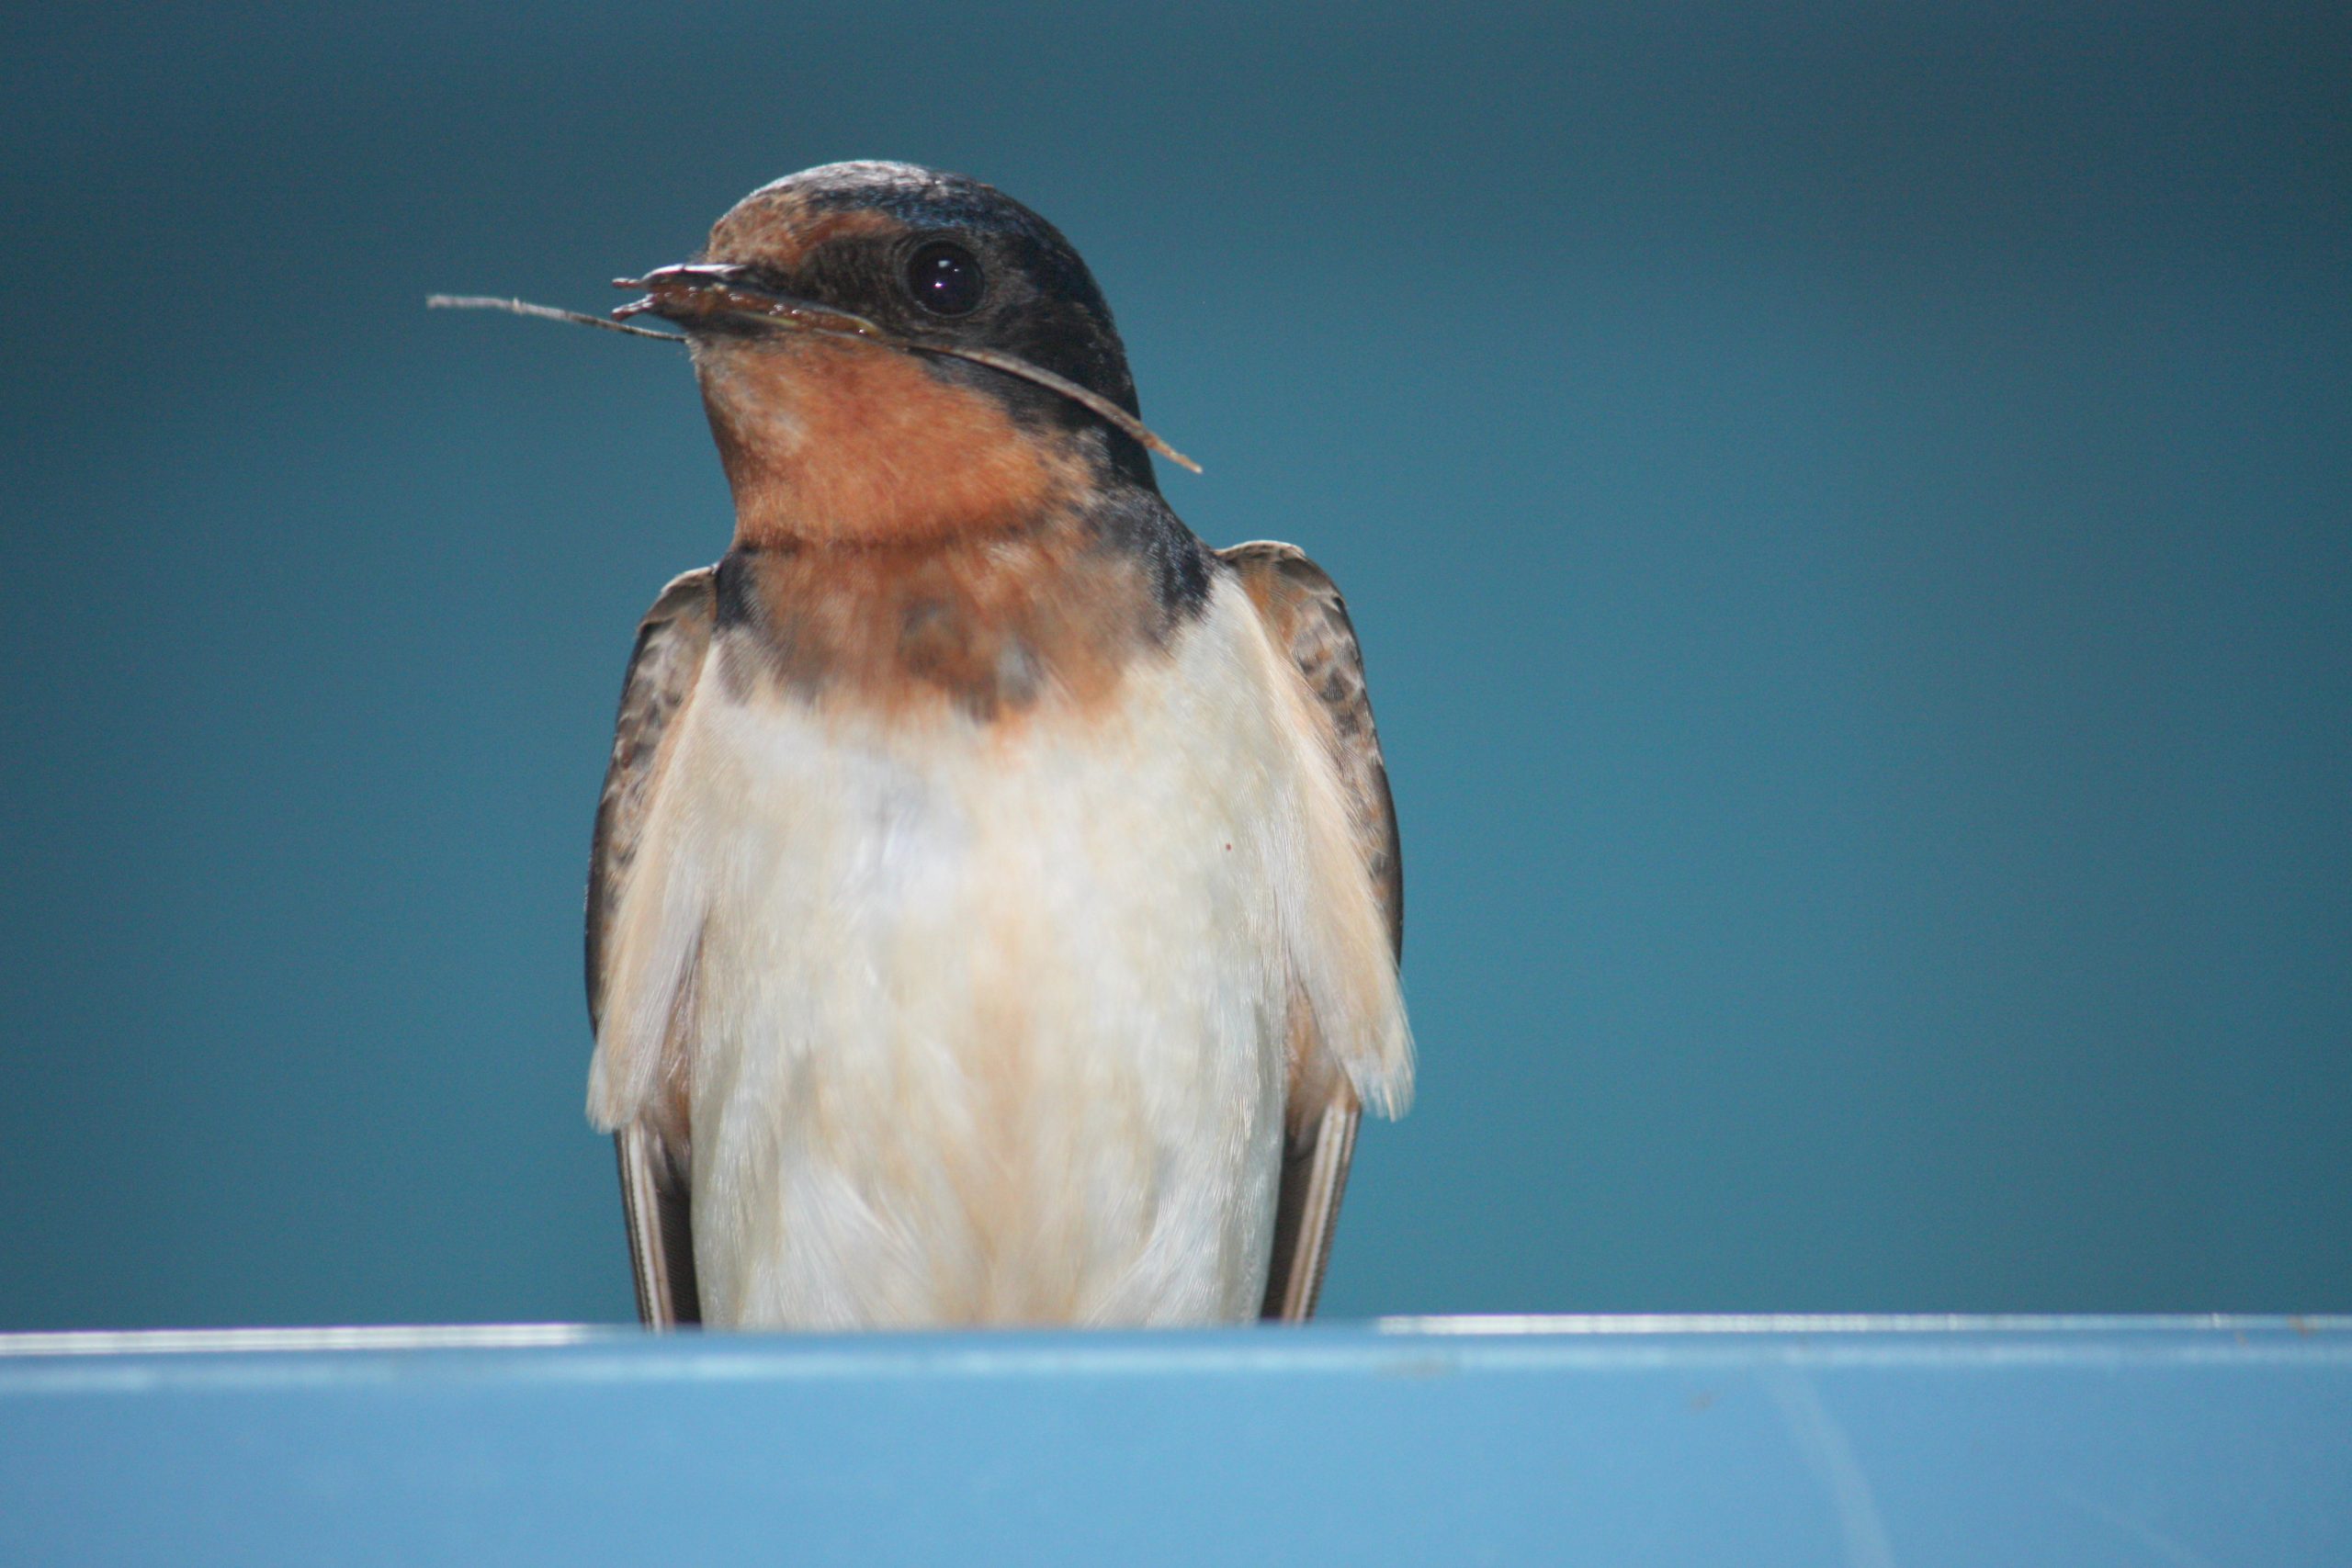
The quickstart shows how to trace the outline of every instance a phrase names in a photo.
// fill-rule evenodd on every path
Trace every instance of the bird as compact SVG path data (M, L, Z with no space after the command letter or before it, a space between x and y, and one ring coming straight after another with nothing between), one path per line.
M1295 547L1260 541L1213 550L1181 522L1159 490L1127 359L1102 289L1059 230L987 183L903 163L849 162L764 185L721 216L699 258L619 282L644 296L613 313L666 320L684 337L734 508L725 555L663 587L637 630L595 822L587 908L591 1122L616 1138L640 1318L648 1326L811 1330L1216 1325L1310 1316L1320 1290L1362 1111L1399 1116L1411 1098L1415 1051L1399 983L1403 886L1395 813L1353 627L1332 580Z

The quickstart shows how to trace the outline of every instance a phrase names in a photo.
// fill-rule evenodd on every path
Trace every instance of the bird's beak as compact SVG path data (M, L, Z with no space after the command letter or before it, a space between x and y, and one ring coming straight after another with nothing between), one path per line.
M644 289L644 297L612 311L619 320L649 312L675 322L689 333L757 330L763 326L864 338L898 347L893 336L865 317L777 291L757 280L750 268L726 265L682 265L659 268L639 278L615 279L616 287Z

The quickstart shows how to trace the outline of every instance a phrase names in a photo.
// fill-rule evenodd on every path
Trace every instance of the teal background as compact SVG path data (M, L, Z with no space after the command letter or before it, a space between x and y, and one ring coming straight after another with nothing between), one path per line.
M1716 6L975 8L876 3L850 7L17 7L1 21L0 211L11 307L0 320L0 1327L628 1316L630 1306L608 1147L585 1129L578 924L589 824L633 620L665 579L723 547L729 508L684 364L671 349L532 322L424 313L427 291L487 291L601 309L607 277L684 257L732 199L777 174L843 156L903 156L993 180L1067 230L1118 309L1152 424L1208 468L1164 485L1205 537L1297 541L1348 590L1363 635L1403 819L1422 1098L1406 1122L1367 1130L1327 1303L1335 1314L1479 1310L2301 1310L2352 1305L2352 23L2335 7Z

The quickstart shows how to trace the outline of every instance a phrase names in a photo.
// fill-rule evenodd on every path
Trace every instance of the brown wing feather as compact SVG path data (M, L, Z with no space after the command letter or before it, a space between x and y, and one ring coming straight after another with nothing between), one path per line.
M1278 649L1287 654L1328 722L1324 738L1351 808L1361 859L1385 919L1394 951L1401 954L1403 911L1401 860L1393 802L1365 686L1361 651L1341 596L1329 576L1296 547L1257 541L1217 553L1239 576ZM1295 1040L1288 1132L1277 1213L1273 1259L1261 1316L1298 1322L1311 1316L1323 1282L1361 1113L1355 1093L1312 1037ZM1294 1006L1295 1030L1311 1035L1314 1022L1302 1003Z
M683 574L665 587L641 622L624 684L611 759L596 818L588 888L585 941L586 977L592 1027L601 1021L606 951L614 919L668 754L663 743L673 717L695 684L711 638L714 572L705 569ZM666 1097L663 1112L624 1128L615 1136L640 1320L649 1327L664 1328L700 1322L690 1224L687 1182L690 1140L684 1103L684 1043L673 1034L671 1048L681 1055L681 1070L670 1076L678 1091Z

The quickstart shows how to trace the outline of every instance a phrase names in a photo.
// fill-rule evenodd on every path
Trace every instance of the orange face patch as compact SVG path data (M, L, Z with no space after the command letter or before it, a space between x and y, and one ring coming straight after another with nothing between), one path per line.
M1097 499L1090 455L1071 435L1022 425L1001 400L905 349L778 325L749 333L697 335L693 351L707 410L736 502L735 549L723 571L736 574L735 624L722 623L719 666L738 690L777 686L801 699L865 710L937 707L992 720L1018 714L1048 694L1088 704L1112 692L1130 660L1163 639L1165 615L1136 555L1105 547L1085 518ZM853 234L888 232L898 225L873 210L811 214L792 197L752 197L720 221L712 237L713 260L771 265L789 279L819 245Z
M737 504L737 542L752 546L827 542L907 544L1019 526L1055 508L1078 502L1088 485L1085 466L1066 443L1021 428L995 398L942 378L910 354L850 340L779 333L756 340L722 340L696 347L696 358L707 412Z

